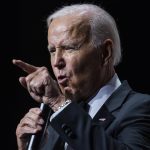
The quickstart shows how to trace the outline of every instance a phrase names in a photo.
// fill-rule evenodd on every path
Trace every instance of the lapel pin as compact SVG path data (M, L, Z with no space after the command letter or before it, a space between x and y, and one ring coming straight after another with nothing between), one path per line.
M99 121L105 121L107 119L105 118L99 118Z

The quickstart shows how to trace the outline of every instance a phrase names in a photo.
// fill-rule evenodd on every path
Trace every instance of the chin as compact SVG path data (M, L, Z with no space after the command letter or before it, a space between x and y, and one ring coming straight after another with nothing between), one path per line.
M66 98L72 100L73 101L77 100L76 95L76 94L75 90L70 87L64 87L62 91L62 92L65 96Z

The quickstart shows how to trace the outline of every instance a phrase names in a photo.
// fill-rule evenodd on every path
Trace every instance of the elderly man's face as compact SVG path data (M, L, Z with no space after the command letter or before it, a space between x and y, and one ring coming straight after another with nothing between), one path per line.
M64 17L61 17L53 20L49 27L48 34L48 47L50 52L51 58L50 56L52 68L55 75L58 83L61 90L64 95L69 98L78 100L82 99L86 99L90 97L97 89L99 85L98 85L101 78L101 71L102 71L100 59L99 51L93 48L91 44L90 33L90 27L87 20L82 17L68 16Z

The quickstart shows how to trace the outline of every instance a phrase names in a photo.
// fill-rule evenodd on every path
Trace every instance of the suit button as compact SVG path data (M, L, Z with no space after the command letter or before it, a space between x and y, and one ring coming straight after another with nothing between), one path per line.
M68 128L69 127L65 124L62 124L61 128L64 130Z
M68 137L73 138L75 138L75 134L74 134L71 132L69 132L68 135Z
M68 137L72 138L76 137L75 136L72 132L71 128L64 123L64 125L63 123L61 127L64 131L64 133L68 135Z
M68 134L73 132L72 131L69 127L63 131L68 135Z

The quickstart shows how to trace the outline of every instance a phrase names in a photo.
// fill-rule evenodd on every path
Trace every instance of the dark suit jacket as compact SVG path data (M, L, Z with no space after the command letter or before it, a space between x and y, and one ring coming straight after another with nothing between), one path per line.
M125 80L120 87L113 93L96 115L93 119L76 103L74 102L69 105L59 114L54 118L48 127L48 132L47 136L44 141L42 150L63 150L63 141L67 142L74 150L150 150L150 96L148 95L135 92L131 89Z

